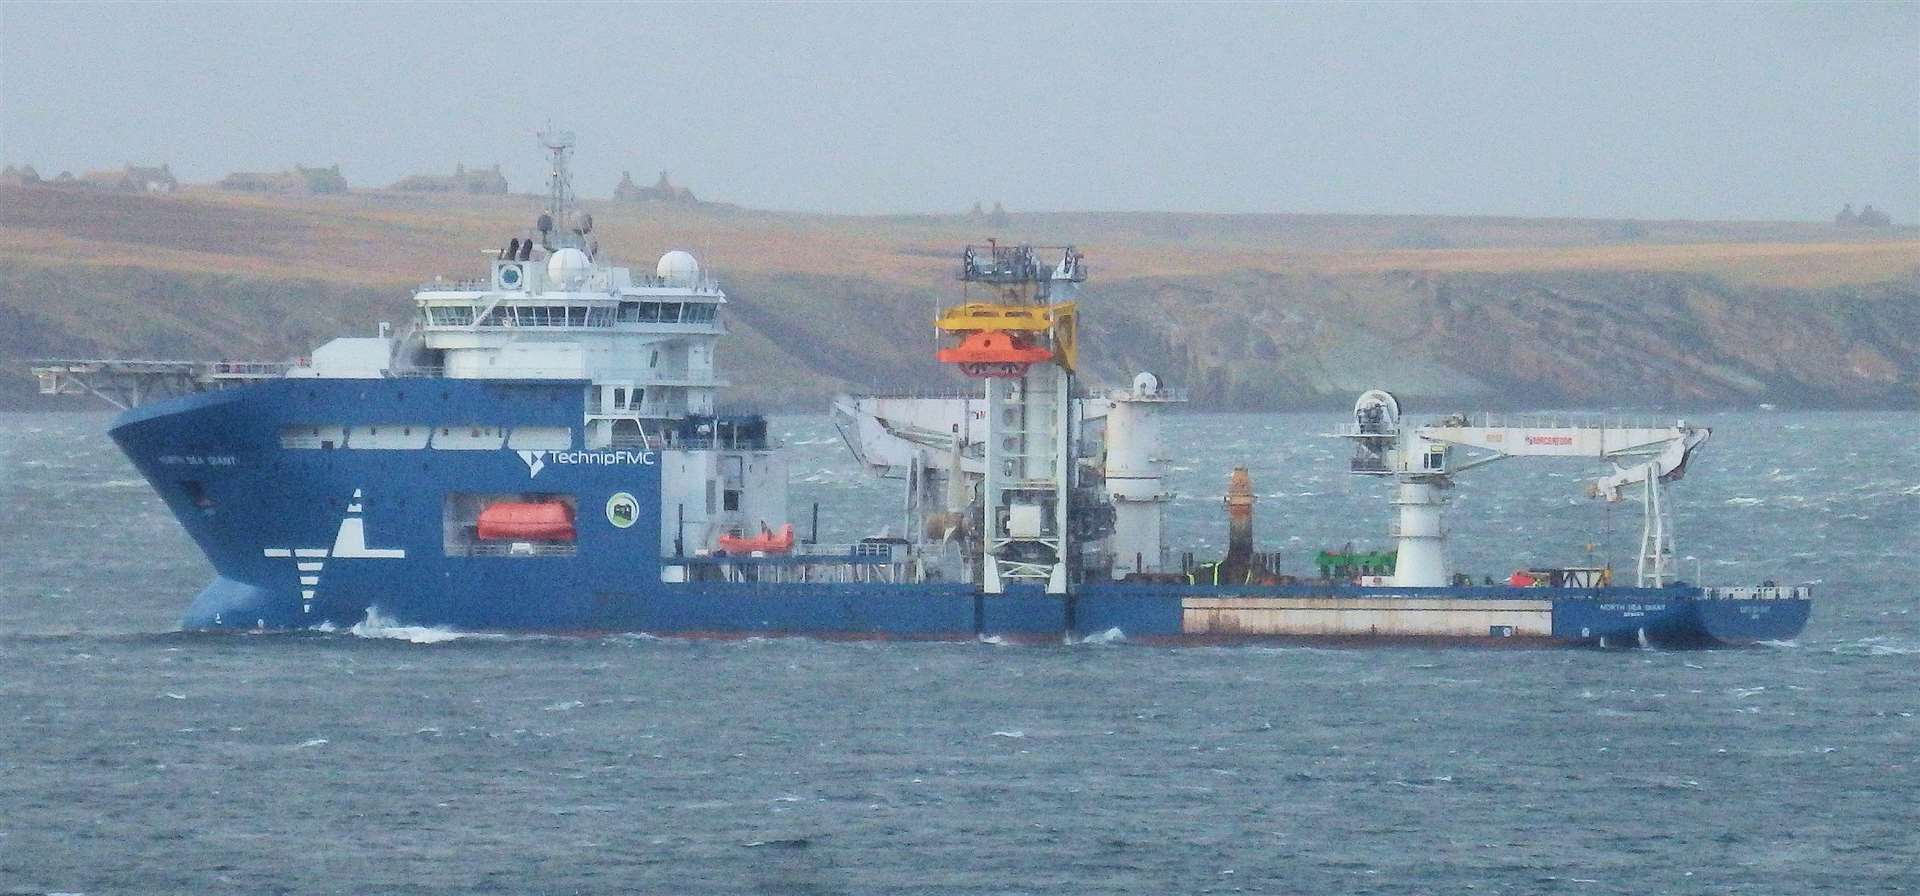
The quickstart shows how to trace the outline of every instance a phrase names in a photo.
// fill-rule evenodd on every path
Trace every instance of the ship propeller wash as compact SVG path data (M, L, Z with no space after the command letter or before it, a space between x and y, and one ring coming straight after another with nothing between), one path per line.
M1225 501L1230 548L1219 560L1170 562L1163 432L1184 395L1145 372L1119 388L1097 388L1080 361L1078 298L1090 271L1076 248L989 244L963 250L956 272L961 301L938 312L936 357L967 386L947 395L843 395L833 402L831 418L862 467L904 483L900 535L797 536L783 454L762 417L721 412L717 358L729 297L688 251L667 250L649 272L611 264L570 187L571 135L541 135L553 165L546 205L530 230L495 246L481 279L422 284L407 325L330 341L299 362L39 361L35 369L45 393L94 395L123 408L109 432L211 562L216 578L192 601L182 624L193 631L346 627L369 617L466 629L1056 641L1119 631L1134 641L1283 639L1709 645L1794 637L1809 616L1808 586L1705 587L1676 579L1668 492L1709 432L1682 424L1454 417L1410 423L1391 394L1367 391L1339 436L1353 443L1352 473L1392 481L1392 550L1322 552L1290 576L1278 556L1255 551L1255 491L1245 469L1230 474ZM1646 511L1634 582L1616 583L1608 567L1523 568L1497 584L1476 584L1449 565L1441 510L1456 477L1485 462L1515 457L1576 458L1606 466L1589 487L1601 499L1639 498Z

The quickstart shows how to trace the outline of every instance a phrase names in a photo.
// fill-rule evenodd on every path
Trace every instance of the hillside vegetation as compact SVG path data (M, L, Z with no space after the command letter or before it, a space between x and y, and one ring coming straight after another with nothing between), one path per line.
M1093 269L1082 307L1089 378L1115 384L1146 368L1190 389L1201 407L1268 408L1332 405L1372 386L1487 405L1675 405L1920 406L1920 233L1791 223L1593 221L1371 216L1048 213L1011 215L1000 227L971 216L843 217L676 205L589 203L606 253L642 269L667 248L691 249L728 289L730 336L721 351L735 405L808 409L839 388L935 388L955 382L931 362L933 310L963 297L954 276L960 246L986 240L1079 245ZM530 198L383 194L282 198L193 190L161 196L44 188L0 188L0 369L0 401L15 407L33 400L28 357L282 358L305 354L330 336L370 332L376 321L407 321L411 288L438 275L466 279L485 269L482 253L525 231L539 205Z

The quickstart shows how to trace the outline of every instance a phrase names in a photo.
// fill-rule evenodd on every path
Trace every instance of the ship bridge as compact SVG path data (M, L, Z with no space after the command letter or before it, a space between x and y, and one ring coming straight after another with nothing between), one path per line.
M595 261L582 250L563 247L537 262L521 245L511 245L493 261L491 280L477 284L425 284L417 291L413 359L424 362L427 373L453 378L576 379L592 383L584 418L591 443L610 444L661 435L669 421L713 413L715 390L725 385L714 369L714 343L727 332L719 315L727 300L717 281L703 272L692 254L676 250L663 254L651 276Z

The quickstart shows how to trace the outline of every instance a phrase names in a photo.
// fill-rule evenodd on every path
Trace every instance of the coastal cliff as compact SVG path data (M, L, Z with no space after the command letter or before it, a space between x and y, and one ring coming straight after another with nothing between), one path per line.
M688 248L721 277L731 299L721 362L734 386L728 404L787 410L819 406L835 389L935 387L954 382L931 359L933 310L962 296L954 275L960 245L987 239L1079 244L1094 273L1082 300L1086 374L1112 384L1146 368L1192 390L1197 408L1270 409L1337 405L1365 387L1499 405L1920 406L1920 235L1907 228L1864 235L1824 224L1649 222L1337 216L1016 213L992 228L968 216L830 217L702 206L593 204L610 256L640 269L667 248ZM483 264L480 251L524 230L537 203L522 197L367 194L300 198L241 196L190 189L164 196L3 187L0 191L0 368L0 404L39 406L23 362L32 357L283 358L305 355L325 339L410 319L410 288L437 275L466 278Z

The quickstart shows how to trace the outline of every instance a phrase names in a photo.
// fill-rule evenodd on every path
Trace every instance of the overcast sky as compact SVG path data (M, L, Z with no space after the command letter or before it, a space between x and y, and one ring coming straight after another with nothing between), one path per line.
M978 199L1017 210L1424 213L1821 220L1845 202L1876 204L1908 224L1920 216L1920 4L1320 5L600 5L584 3L104 5L0 1L0 159L54 172L166 160L184 181L210 181L228 172L338 162L353 185L382 185L408 173L501 162L515 190L537 190L542 166L533 135L547 121L578 133L577 184L583 195L607 195L624 168L647 183L663 168L701 196L755 207L850 212L960 211Z

